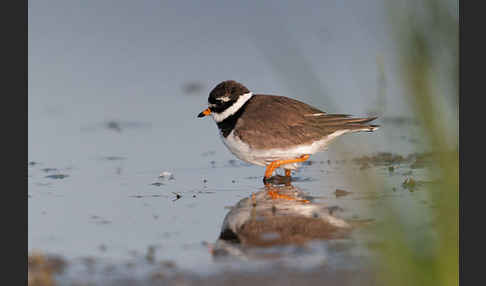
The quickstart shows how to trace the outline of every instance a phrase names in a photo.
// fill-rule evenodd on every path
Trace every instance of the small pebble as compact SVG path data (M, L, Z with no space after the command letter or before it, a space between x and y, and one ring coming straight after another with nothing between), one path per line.
M159 179L160 178L168 180L174 180L175 178L173 174L169 172L165 171L163 172L159 175Z

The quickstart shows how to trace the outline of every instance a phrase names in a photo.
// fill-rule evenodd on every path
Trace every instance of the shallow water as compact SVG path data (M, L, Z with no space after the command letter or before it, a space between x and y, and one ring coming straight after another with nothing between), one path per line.
M74 264L87 257L93 258L100 263L120 265L129 261L136 264L141 277L154 268L145 262L149 251L156 262L170 261L179 269L202 274L216 273L231 264L218 262L211 254L211 249L220 234L224 218L235 204L262 190L263 167L249 165L234 159L217 140L215 127L210 120L198 120L192 117L192 128L182 129L170 137L207 128L201 140L185 142L180 145L193 144L186 152L172 152L154 141L166 141L162 127L157 133L157 121L146 124L120 124L121 131L113 131L102 121L85 124L91 129L74 128L69 120L58 120L56 131L43 127L43 133L56 132L50 136L37 137L50 142L33 146L29 156L29 251L38 250L48 253L61 255ZM334 159L327 153L318 153L294 175L292 185L314 201L327 207L345 219L379 221L375 212L386 198L394 200L404 210L415 209L428 201L425 193L408 191L402 184L408 176L418 180L427 179L422 169L410 169L411 162L365 167L351 160ZM284 265L311 268L321 264L323 260L337 267L348 267L350 261L342 258L357 253L367 253L366 240L358 243L353 239L345 248L348 255L332 253L333 259L329 260L329 244L317 244L310 255L299 255L290 250L276 249L285 253L289 251L291 259L283 260ZM356 177L378 173L392 188L365 194L354 181L347 179L345 171L349 171ZM385 126L374 134L356 134L345 136L333 144L347 140L349 145L360 136L372 142L365 154L373 154L373 142L377 151L384 151L379 132L392 134L398 126ZM247 263L237 269L260 269L253 263ZM52 115L46 114L43 120L51 120ZM42 119L29 127L42 124ZM57 129L69 134L59 135ZM397 139L397 147L403 141Z
M101 97L84 109L86 116L74 116L72 111L80 110L75 100L30 94L29 100L29 146L28 187L29 228L28 245L30 252L39 250L45 253L62 255L71 265L63 281L71 281L80 277L104 284L109 277L138 277L143 280L159 272L160 263L175 264L177 269L163 267L165 273L189 273L204 275L226 272L228 267L236 271L251 271L263 274L264 265L275 265L273 260L245 259L238 262L217 259L210 253L220 234L223 221L232 206L262 189L263 168L242 163L227 151L218 137L216 127L210 118L198 119L194 117L204 105L205 97L174 97L169 111L162 108L167 98L142 96L137 99L138 108L127 101L118 100L119 113L110 115L103 107L110 99ZM383 127L373 133L359 133L342 136L330 146L330 151L316 154L294 174L293 185L319 203L336 210L342 218L377 221L376 214L385 199L390 199L398 207L412 216L426 214L427 194L418 191L412 192L401 184L410 176L419 181L430 180L421 168L411 169L412 161L374 165L372 158L368 164L352 160L361 156L387 152L405 157L418 149L420 137L412 120L385 117L376 121ZM352 264L363 265L362 256L372 258L366 246L371 239L359 239L360 231L355 231L351 239L333 251L333 240L315 244L310 249L301 253L299 249L275 248L274 252L287 254L277 264L287 267L310 269L330 265L340 270L347 269ZM391 186L371 193L365 193L359 186L360 177L376 174ZM86 266L86 258L94 259L96 266ZM333 146L347 151L343 153L333 152ZM132 265L128 272L124 264ZM148 255L155 264L147 262Z

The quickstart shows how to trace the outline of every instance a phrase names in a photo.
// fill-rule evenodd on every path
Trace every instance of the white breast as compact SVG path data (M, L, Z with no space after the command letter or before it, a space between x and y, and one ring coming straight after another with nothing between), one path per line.
M345 133L349 132L349 130L339 130L320 140L307 145L301 145L284 149L279 148L265 149L252 149L249 145L242 141L236 134L235 136L233 130L226 138L221 135L223 142L226 146L235 156L244 161L255 165L265 166L273 161L280 160L296 159L306 154L313 154L325 150L328 144L337 137ZM283 165L279 168L291 169L295 169L298 167L298 163L293 163L291 164Z

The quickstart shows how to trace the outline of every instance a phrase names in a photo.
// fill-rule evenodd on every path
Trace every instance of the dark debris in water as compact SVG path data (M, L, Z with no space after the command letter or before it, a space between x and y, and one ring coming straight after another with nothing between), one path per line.
M42 170L42 171L47 173L57 171L59 170L56 168L44 168L40 170Z
M128 197L132 198L136 198L138 199L151 197L156 198L163 197L163 195L157 194L153 194L151 195L131 195Z
M227 164L227 166L232 167L247 167L252 166L251 164L238 160L232 159L230 159Z
M96 215L92 215L90 218L94 223L99 224L110 224L111 222L111 221L100 217Z
M205 87L203 83L196 81L187 81L189 82L185 82L182 86L182 89L185 95L195 95L203 91Z
M65 174L53 174L51 175L44 176L47 178L54 179L63 179L67 177L69 177L69 175Z
M163 197L162 195L158 194L154 194L150 195L131 195L127 197L132 198L137 198L135 199L147 198L151 197L156 198Z
M131 195L128 197L133 198L143 198L146 196L140 195Z
M200 155L204 157L212 156L216 154L216 152L212 150L204 152Z
M111 161L119 161L124 160L127 158L120 156L107 156L103 157L104 160Z
M199 191L196 193L201 194L213 194L216 192L212 191Z
M133 121L127 121L111 120L104 123L105 128L115 131L119 133L126 129L137 129L149 127L150 125L149 123Z
M176 198L171 201L174 201L178 200L183 197L182 196L182 195L178 193L172 192L176 197L174 197Z
M250 180L262 179L260 178L262 177L256 176L247 176L249 177L245 177L245 179Z
M121 132L122 130L122 128L121 128L119 123L115 121L110 121L106 123L106 127L109 129L113 130L117 132Z

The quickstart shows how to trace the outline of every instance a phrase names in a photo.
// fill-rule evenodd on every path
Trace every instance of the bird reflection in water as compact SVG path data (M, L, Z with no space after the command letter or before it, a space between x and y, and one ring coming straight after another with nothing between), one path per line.
M241 200L235 205L225 217L218 240L212 247L213 258L232 257L248 258L253 257L265 258L267 253L262 255L261 251L253 251L257 249L282 249L288 246L301 249L310 241L336 240L349 237L353 227L351 223L335 215L335 208L322 203L315 202L312 197L306 196L303 191L287 182L283 185L266 184L264 188L248 197Z

